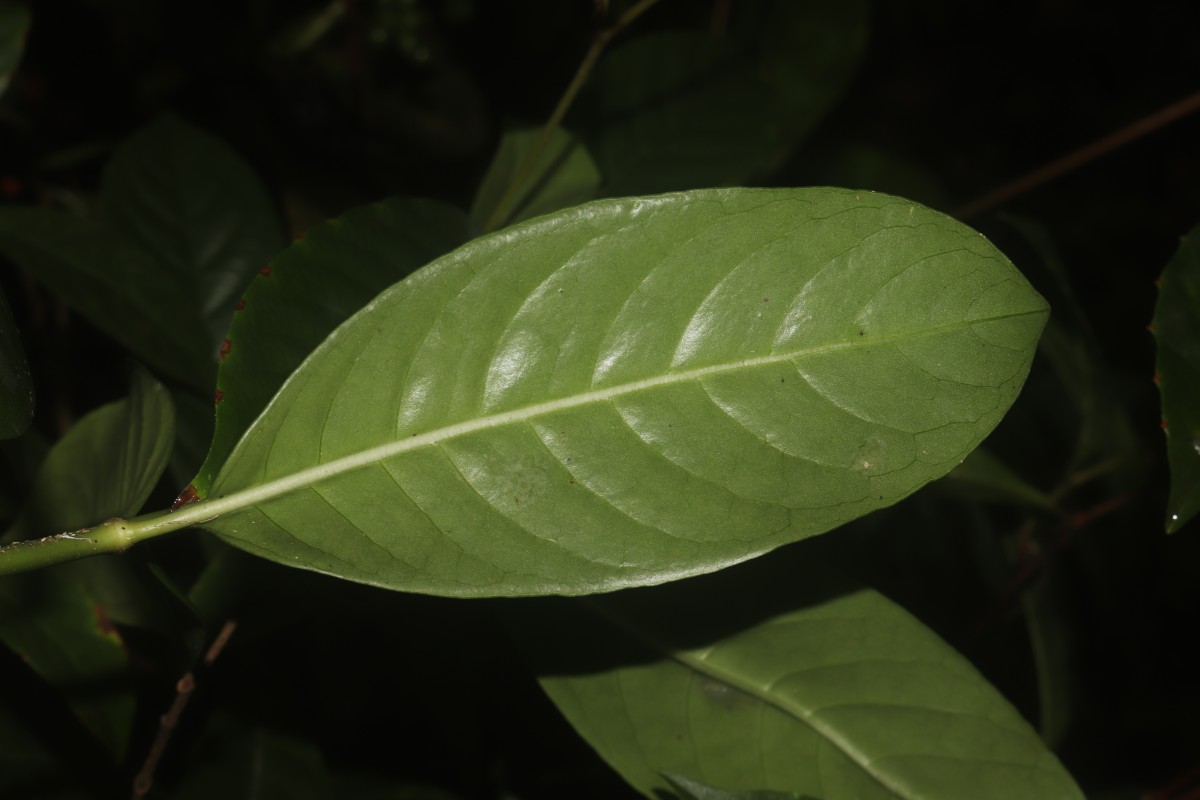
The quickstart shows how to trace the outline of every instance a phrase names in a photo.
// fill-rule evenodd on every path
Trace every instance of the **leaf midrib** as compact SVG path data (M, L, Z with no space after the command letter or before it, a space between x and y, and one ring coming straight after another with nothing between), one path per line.
M886 336L858 338L779 353L673 372L572 395L507 411L490 414L368 448L249 488L187 505L146 529L146 533L163 533L192 525L207 523L227 514L238 511L341 475L379 463L389 458L476 432L528 421L541 416L603 402L651 389L697 381L714 375L801 359L847 349L902 343L961 330L984 323L1045 313L1041 308L992 316Z

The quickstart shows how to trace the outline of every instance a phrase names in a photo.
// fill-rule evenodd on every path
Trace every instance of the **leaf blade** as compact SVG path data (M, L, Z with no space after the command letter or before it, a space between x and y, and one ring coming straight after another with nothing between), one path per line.
M515 629L540 668L542 686L580 733L634 786L649 796L664 787L663 773L687 774L733 791L768 790L825 798L1082 797L1073 782L1020 715L956 652L909 614L876 592L852 585L816 562L784 569L752 567L671 586L587 599L591 623L564 602L556 614L536 615ZM765 588L753 598L731 605L728 596L750 584ZM784 611L771 607L790 598ZM551 652L567 648L570 658Z
M387 291L331 336L293 376L236 448L197 517L225 515L207 526L254 553L376 585L458 595L590 592L670 580L736 563L896 501L949 469L994 426L1020 388L1046 314L1044 302L990 244L962 225L896 197L824 190L715 190L593 203L474 241ZM818 421L797 431L796 418Z
M1184 237L1178 250L1163 272L1153 327L1157 339L1158 375L1171 476L1166 525L1168 533L1177 531L1200 511L1200 413L1197 409L1200 398L1200 314L1197 310L1197 299L1200 295L1200 226Z

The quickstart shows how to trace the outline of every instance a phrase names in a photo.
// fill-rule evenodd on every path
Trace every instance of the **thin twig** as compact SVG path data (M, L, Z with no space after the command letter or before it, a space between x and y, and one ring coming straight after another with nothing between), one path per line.
M484 232L495 230L506 220L517 192L527 178L548 144L553 133L557 130L609 42L623 29L629 25L659 1L657 0L642 0L625 12L610 26L598 32L575 74L544 127L536 144L520 164L484 227Z
M134 779L132 791L132 800L139 800L147 795L153 786L155 771L173 733L195 689L196 683L194 673L189 671L176 683L176 694L168 711L160 719L159 731L141 768ZM206 669L212 666L223 650L236 628L236 621L227 620L201 660Z
M960 219L968 219L1080 167L1118 148L1136 140L1200 109L1200 92L1197 92L1110 135L1093 142L976 199L954 212L954 216Z
M1032 537L1035 524L1031 519L1024 525L1018 537L1022 551L1016 569L1005 588L983 613L967 635L967 641L973 641L998 622L1005 618L1021 594L1042 571L1051 559L1068 545L1075 534L1098 519L1121 507L1131 498L1127 495L1121 495L1106 500L1091 508L1067 516L1055 527L1055 534L1044 547L1037 548Z

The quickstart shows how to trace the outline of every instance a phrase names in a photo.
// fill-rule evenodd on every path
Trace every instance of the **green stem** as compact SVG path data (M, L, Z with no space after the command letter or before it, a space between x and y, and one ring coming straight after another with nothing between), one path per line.
M621 31L654 5L659 0L641 0L618 18L614 24L598 32L574 76L544 127L537 142L518 167L484 227L484 233L495 230L508 219L518 191L526 180L585 83L599 58L610 41Z
M161 511L130 519L114 518L94 527L58 534L40 539L20 541L0 548L0 577L50 566L96 555L121 553L139 542L212 519L213 515L204 503L198 503L175 512Z

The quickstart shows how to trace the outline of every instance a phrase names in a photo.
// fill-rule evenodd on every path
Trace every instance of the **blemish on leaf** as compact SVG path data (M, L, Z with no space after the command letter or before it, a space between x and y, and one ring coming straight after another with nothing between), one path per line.
M197 490L193 484L189 484L177 497L170 506L170 511L175 511L184 506L199 500Z
M764 303L768 303L769 302L769 298L768 296L764 296L763 295L762 300Z
M223 342L219 350L219 360L223 361L229 353L231 349L231 342L227 337Z
M217 389L214 393L214 404L220 403L223 398L224 394L221 390Z
M1163 417L1160 421L1160 427L1164 432L1168 431L1169 427L1167 420Z
M92 603L92 611L96 621L97 629L103 634L107 636L112 636L117 634L116 628L109 616L102 606L98 603Z
M1161 382L1161 375L1155 372L1152 379L1154 384L1159 385Z
M270 266L266 266L261 269L259 273L263 277L270 276L272 271Z
M244 299L239 299L237 303L234 308L235 312L244 310L246 303Z

